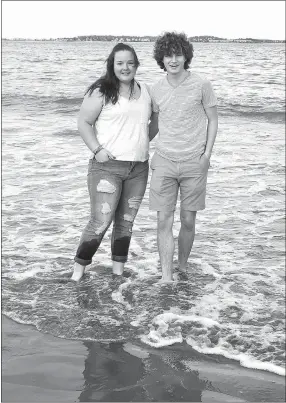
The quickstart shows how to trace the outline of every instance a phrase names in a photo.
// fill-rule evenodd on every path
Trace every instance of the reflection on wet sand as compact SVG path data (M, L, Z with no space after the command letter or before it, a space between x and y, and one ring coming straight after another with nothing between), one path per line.
M171 350L167 351L163 351L157 354L146 354L145 358L139 358L124 352L122 343L101 344L90 342L84 342L85 347L88 349L88 355L85 361L85 368L83 372L85 381L84 388L79 397L80 401L184 401L201 401L202 392L206 387L206 381L199 380L198 371L186 372L185 368L181 362L183 358L182 354L175 354Z

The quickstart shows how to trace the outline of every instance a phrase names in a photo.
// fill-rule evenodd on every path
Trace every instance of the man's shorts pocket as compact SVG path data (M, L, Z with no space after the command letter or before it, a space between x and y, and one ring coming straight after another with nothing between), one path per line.
M152 157L151 160L150 165L150 167L153 171L155 168L155 159L157 155L156 152L155 152Z

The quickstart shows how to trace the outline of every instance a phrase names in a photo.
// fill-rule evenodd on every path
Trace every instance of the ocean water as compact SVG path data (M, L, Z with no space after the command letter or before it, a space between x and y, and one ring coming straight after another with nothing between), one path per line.
M109 341L122 341L155 348L185 342L201 353L219 355L237 360L243 366L270 371L281 375L285 375L285 229L284 225L285 169L284 135L285 127L285 49L283 44L194 44L195 53L191 68L211 79L218 98L219 130L212 157L208 181L207 208L197 215L197 232L189 263L188 281L177 281L172 284L159 284L160 271L156 240L156 214L148 209L149 181L144 199L135 222L129 260L126 266L129 277L115 280L111 277L110 243L111 229L107 233L84 279L77 285L69 281L73 266L73 259L81 233L89 218L89 201L86 180L89 152L77 132L76 122L84 91L104 70L104 62L113 44L106 42L2 42L2 68L2 312L19 323L34 324L39 331L70 339ZM138 80L151 84L164 75L152 58L152 43L133 43L141 63L137 75ZM177 240L180 227L178 202L174 226L174 235ZM182 361L187 371L191 363ZM151 155L155 149L151 142Z

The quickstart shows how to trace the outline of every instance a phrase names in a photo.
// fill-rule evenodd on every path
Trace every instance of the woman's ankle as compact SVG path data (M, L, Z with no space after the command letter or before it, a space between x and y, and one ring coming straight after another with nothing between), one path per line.
M73 275L72 274L71 280L75 281L79 281L84 274L85 270L86 267L79 264L80 263L75 263Z
M125 263L114 261L112 261L113 268L112 266L112 268L113 274L118 275L122 275L124 270L124 267Z

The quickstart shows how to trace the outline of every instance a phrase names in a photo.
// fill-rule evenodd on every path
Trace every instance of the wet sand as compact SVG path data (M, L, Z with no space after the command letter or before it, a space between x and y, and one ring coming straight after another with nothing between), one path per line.
M108 402L120 401L127 402L131 401L144 402L152 401L167 402L171 401L198 402L237 402L241 401L262 402L285 402L285 378L268 372L242 368L235 362L219 357L204 356L196 352L187 345L175 345L157 350L140 345L116 343L105 344L94 342L60 339L37 331L34 326L22 325L2 316L2 402Z

